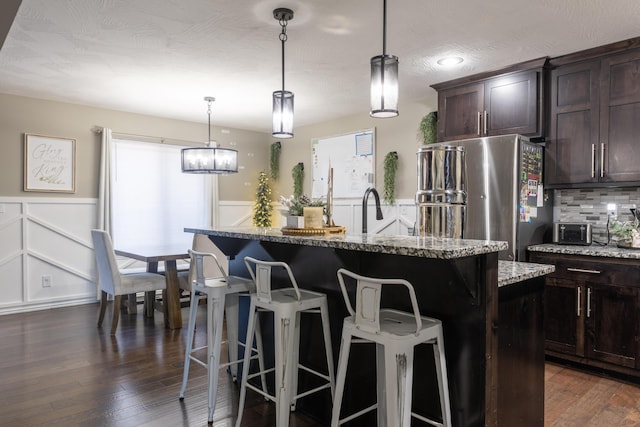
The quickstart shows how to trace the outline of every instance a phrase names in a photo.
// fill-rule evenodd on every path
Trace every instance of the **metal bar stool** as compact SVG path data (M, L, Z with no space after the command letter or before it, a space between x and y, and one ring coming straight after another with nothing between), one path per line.
M384 279L365 277L340 268L337 274L346 306L351 316L344 319L331 424L336 427L377 408L378 426L410 427L412 417L435 426L451 426L451 419L449 394L443 338L442 325L439 320L420 315L413 286L408 281L400 279ZM351 343L375 343L377 360L377 403L358 412L340 419L341 406ZM411 412L414 347L420 344L431 344L433 347L439 391L442 423ZM413 314L391 309L381 309L380 304L383 285L402 285L407 288L413 309ZM349 299L345 283L344 275L356 280L356 309L354 310Z
M244 257L245 263L255 283L255 290L251 290L251 301L249 312L247 337L252 337L254 327L258 324L256 313L266 311L274 312L274 337L275 367L249 376L247 369L243 369L237 422L235 427L240 427L241 423L247 387L261 394L267 399L276 403L276 427L288 427L290 411L295 410L297 399L301 398L325 389L330 388L332 397L335 389L334 368L329 327L329 320L326 295L299 288L290 268L286 263L261 261L250 257ZM313 313L321 315L323 333L327 364L327 374L321 373L299 364L300 313ZM275 396L250 384L248 380L258 375L275 371ZM312 389L298 393L298 369L302 369L322 379L324 383ZM284 268L293 287L271 290L271 273L274 268ZM249 364L248 354L245 354L245 367ZM246 345L251 346L251 338Z
M240 363L247 362L253 358L258 358L260 370L263 370L262 341L259 329L255 329L257 349L237 341L238 294L249 291L254 288L252 280L236 276L228 276L225 269L221 266L215 254L189 250L191 257L191 271L192 283L189 319L182 386L180 392L180 400L184 399L190 365L191 360L208 369L208 423L212 424L215 408L219 370ZM199 293L207 296L207 345L194 348L194 340L197 309L199 304ZM224 322L225 310L227 311L227 332L229 349L237 349L238 344L245 347L246 358L235 360L232 355L237 355L237 351L230 351L229 362L221 363L222 326ZM194 353L207 347L207 360L203 361L196 357ZM266 383L265 376L261 375L262 387L266 391ZM215 273L222 276L210 278ZM235 371L231 371L236 381Z

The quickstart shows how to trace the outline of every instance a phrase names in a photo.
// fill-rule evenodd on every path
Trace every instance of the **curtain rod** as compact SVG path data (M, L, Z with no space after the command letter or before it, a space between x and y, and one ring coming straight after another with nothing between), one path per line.
M204 146L207 144L203 142L192 141L172 138L144 135L134 134L119 132L112 131L112 137L118 139L129 139L141 142L147 142L174 145L200 146ZM96 125L91 128L92 131L97 134L101 134L103 129L104 128Z

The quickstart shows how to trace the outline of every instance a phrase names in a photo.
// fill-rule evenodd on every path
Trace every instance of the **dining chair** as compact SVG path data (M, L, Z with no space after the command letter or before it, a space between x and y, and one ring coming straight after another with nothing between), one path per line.
M98 277L101 293L100 311L98 319L98 327L102 326L106 308L108 295L114 296L113 315L111 330L111 335L115 334L119 318L122 295L155 291L166 288L166 278L160 274L145 272L122 274L119 270L112 242L108 233L102 230L94 229L91 231L96 262L98 270Z

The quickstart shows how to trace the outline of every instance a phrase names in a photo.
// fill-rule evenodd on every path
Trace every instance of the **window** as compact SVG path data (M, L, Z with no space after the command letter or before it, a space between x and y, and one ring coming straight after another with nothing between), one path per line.
M210 188L208 175L186 174L181 172L180 146L116 139L114 137L113 190L113 240L116 247L140 246L146 243L156 245L180 245L186 248L191 248L192 234L183 232L185 227L196 227L208 225L209 188Z

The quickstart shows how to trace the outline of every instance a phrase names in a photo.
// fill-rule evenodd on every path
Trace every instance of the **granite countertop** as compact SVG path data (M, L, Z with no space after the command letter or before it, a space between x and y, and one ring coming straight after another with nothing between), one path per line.
M538 245L533 245L528 247L528 251L539 252L572 255L578 255L598 257L633 259L640 259L640 249L632 249L622 248L615 246L607 246L591 245L587 246L573 245L545 244L540 244Z
M214 228L184 228L185 232L213 235L213 236L237 238L312 246L392 254L441 259L452 259L485 254L500 251L508 248L507 242L501 241L492 241L411 236L405 236L349 233L344 235L318 236L297 236L283 235L279 228L231 227Z
M498 260L498 286L500 287L549 274L556 270L554 265L506 261Z

